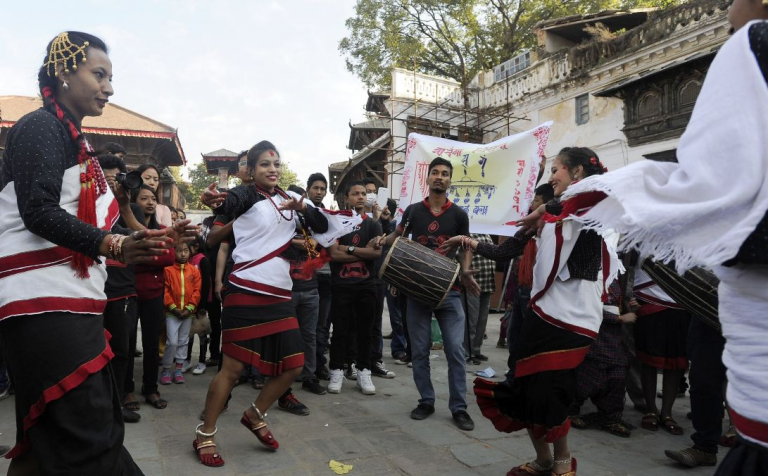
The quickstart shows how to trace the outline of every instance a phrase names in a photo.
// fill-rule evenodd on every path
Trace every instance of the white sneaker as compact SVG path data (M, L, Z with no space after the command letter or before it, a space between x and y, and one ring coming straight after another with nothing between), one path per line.
M185 360L182 366L182 373L185 373L190 370L189 369L193 367L193 365L191 361L187 360Z
M357 385L364 395L375 395L376 391L375 387L372 382L371 375L371 371L368 369L358 371Z
M351 363L345 372L345 377L350 380L357 380L357 371L355 363Z
M345 379L343 370L330 370L330 382L327 387L328 393L339 394L341 391L343 380Z
M206 371L207 367L205 363L198 363L192 373L195 375L200 375L204 373Z

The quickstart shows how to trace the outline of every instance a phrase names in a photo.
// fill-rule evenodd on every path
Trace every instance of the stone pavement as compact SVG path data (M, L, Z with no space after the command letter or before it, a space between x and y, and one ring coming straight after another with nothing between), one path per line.
M137 424L127 425L125 444L147 476L237 475L287 476L334 475L327 464L332 459L354 466L349 476L396 475L430 476L504 475L510 468L532 458L534 453L526 435L521 432L510 434L499 433L480 413L471 390L474 371L491 365L500 374L506 370L506 349L495 349L500 314L491 314L483 353L491 357L487 366L467 366L469 412L477 424L474 431L464 432L454 426L447 405L447 367L441 351L433 351L432 374L437 396L436 413L424 421L414 421L408 416L417 403L418 395L412 380L412 370L387 358L385 364L398 375L394 380L375 378L376 396L364 396L356 389L354 381L346 381L341 394L317 396L301 389L299 384L294 385L295 395L311 409L309 417L294 416L275 407L269 411L270 427L281 446L276 453L269 452L239 423L240 415L257 393L248 384L235 388L229 410L220 416L217 442L227 465L221 468L207 468L198 463L191 445L208 384L214 373L211 369L201 376L187 375L187 384L162 387L163 395L170 403L166 410L156 410L145 404L141 407L142 420ZM602 432L571 430L570 446L579 463L578 476L700 476L714 474L713 468L688 469L680 467L664 456L664 448L681 449L690 446L691 423L685 417L691 406L687 397L676 402L674 416L685 429L685 436L674 436L662 431L654 433L638 428L628 440ZM0 444L11 444L15 433L13 397L0 402ZM640 414L627 406L624 419L639 427ZM1 460L0 474L6 473L8 461ZM141 367L137 359L136 378L140 379ZM385 334L388 330L388 319L385 313Z

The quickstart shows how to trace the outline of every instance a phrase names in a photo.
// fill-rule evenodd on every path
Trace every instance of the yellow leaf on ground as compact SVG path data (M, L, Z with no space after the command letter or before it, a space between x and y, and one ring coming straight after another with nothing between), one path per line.
M330 469L335 473L340 475L349 473L353 469L353 465L346 465L340 462L334 460L330 460L329 465Z

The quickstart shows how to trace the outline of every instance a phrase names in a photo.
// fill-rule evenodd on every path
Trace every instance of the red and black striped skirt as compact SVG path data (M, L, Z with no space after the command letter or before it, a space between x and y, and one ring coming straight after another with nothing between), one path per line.
M232 358L257 368L260 374L266 376L278 376L287 370L304 367L304 345L295 314L295 309L290 299L280 298L264 295L245 293L231 293L225 297L222 315L222 352Z
M474 391L482 414L492 422L497 430L508 433L524 429L532 430L534 438L544 438L548 442L553 442L566 435L570 429L569 409L576 396L576 386L575 368L584 360L592 339L555 326L545 321L529 309L523 323L516 347L516 360L514 381L498 383L480 378L475 380Z

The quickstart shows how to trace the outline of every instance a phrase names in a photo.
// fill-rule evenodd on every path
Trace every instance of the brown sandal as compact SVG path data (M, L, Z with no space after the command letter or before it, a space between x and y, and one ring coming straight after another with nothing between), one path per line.
M159 392L156 392L151 394L145 395L145 402L151 405L156 409L162 410L166 408L168 404L167 400L162 399Z
M137 412L140 410L140 406L139 402L135 400L135 398L132 394L128 394L124 399L123 406L127 409L132 411ZM127 399L130 395L131 399L132 400L127 400Z
M641 425L644 429L652 431L658 431L659 425L659 414L651 412L644 415L641 420Z
M579 415L575 415L568 418L570 418L571 425L573 428L580 429L584 429L588 428L588 425L584 419Z
M683 435L684 431L682 427L680 427L676 421L671 417L665 417L660 419L660 423L665 430L671 434L676 436Z
M547 468L543 467L534 461L532 461L517 467L514 467L508 471L507 476L547 476L547 474L551 472L552 468L551 466Z
M601 429L610 433L616 436L624 438L629 438L631 435L631 430L621 422L614 423L601 425Z

